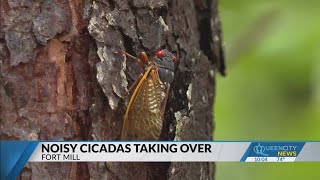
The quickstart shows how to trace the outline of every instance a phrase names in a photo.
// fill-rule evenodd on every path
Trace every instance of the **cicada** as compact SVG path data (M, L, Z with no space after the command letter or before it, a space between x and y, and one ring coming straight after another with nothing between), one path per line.
M174 77L174 65L176 61L176 57L166 49L157 51L153 57L149 61L149 59L145 52L141 52L137 58L119 49L120 52L124 55L140 64L144 71L131 87L128 91L135 87L135 88L130 99L124 116L124 120L121 135L121 140L158 140L160 137L164 123L164 113L170 89L170 85L172 84Z

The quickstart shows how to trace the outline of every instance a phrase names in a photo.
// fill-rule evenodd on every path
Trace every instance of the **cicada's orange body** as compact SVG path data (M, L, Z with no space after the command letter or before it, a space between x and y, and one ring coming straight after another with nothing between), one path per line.
M160 137L163 125L163 120L164 112L169 92L170 86L173 80L174 74L174 61L177 59L168 50L162 50L157 52L155 57L150 62L145 53L140 54L140 58L136 58L124 52L121 52L137 61L141 65L146 64L147 66L143 75L136 81L137 83L136 87L131 97L126 111L124 116L124 120L121 135L121 140L158 140Z

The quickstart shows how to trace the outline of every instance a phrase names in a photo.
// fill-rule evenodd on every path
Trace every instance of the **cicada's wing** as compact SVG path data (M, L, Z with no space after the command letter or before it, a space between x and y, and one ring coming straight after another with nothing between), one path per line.
M162 128L163 120L161 111L162 107L161 99L162 90L157 70L155 66L152 66L147 69L141 80L137 86L131 98L125 115L121 138L123 140L158 140L160 136Z

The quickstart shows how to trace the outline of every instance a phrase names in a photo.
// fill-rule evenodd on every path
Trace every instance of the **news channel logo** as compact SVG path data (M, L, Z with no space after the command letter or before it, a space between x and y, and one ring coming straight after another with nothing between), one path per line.
M276 142L275 143L269 142L253 142L250 146L248 150L252 150L251 151L248 156L249 157L293 157L297 157L299 153L303 147L304 146L304 142L286 142L282 143Z

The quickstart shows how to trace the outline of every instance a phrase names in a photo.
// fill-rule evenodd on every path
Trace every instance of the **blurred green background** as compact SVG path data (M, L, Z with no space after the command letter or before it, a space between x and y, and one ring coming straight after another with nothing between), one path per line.
M320 140L320 0L233 0L220 0L219 5L223 28L223 35L225 44L228 73L227 78L218 78L215 112L216 127L214 135L215 140ZM217 163L216 180L252 180L289 179L293 180L308 179L315 180L320 179L320 163Z

